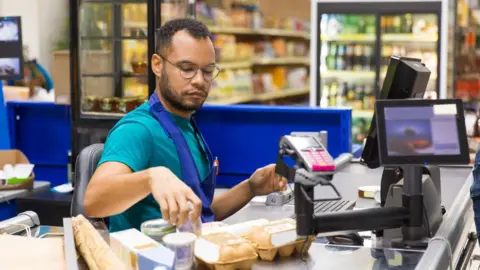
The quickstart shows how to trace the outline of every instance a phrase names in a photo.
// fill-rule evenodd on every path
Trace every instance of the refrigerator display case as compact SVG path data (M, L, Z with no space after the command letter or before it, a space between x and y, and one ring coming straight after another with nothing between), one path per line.
M174 18L184 17L190 11L188 0L70 0L70 4L71 75L72 151L72 157L74 161L79 150L93 143L104 143L109 131L122 116L146 101L155 88L155 77L150 69L150 60L148 56L153 54L155 49L154 38L155 30L163 23Z
M310 78L311 82L310 105L325 107L351 107L353 119L352 128L353 143L362 143L373 114L374 102L381 89L390 57L394 55L421 59L431 72L430 81L427 88L426 96L430 98L446 97L446 63L447 53L446 49L447 27L441 27L447 15L447 0L429 1L409 1L401 0L394 2L362 1L342 0L338 1L322 0L313 0L311 22L311 57Z

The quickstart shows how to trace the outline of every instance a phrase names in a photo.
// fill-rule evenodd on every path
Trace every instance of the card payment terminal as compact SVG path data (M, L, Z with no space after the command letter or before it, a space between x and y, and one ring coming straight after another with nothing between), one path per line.
M313 173L316 172L328 172L336 170L335 162L334 160L320 141L314 136L286 135L282 143L285 145L284 149L291 152L296 154L296 159L297 163L303 163L302 167Z
M333 159L322 143L318 135L310 133L292 133L291 135L287 135L282 138L280 149L287 155L292 157L296 163L296 167L305 168L308 172L316 174L320 173L333 174L336 169L336 160ZM266 204L280 206L287 203L293 199L293 190L289 187L285 191L270 193L266 199ZM286 165L279 161L277 161L277 169Z

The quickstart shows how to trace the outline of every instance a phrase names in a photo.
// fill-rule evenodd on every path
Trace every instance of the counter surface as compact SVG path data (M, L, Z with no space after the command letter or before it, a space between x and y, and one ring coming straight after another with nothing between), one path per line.
M351 269L359 269L358 266L362 266L362 269L373 269L380 270L385 269L408 270L414 270L423 255L423 251L406 250L398 249L379 249L364 247L342 246L327 244L318 238L310 247L308 255L304 258L297 256L290 258L283 258L277 259L272 262L258 260L252 268L252 270L282 269L285 270L310 270L317 269L328 270ZM42 238L61 237L64 228L51 226L38 226L32 230L32 236ZM87 270L86 263L80 258L77 263L80 270ZM102 237L109 239L107 235L100 231ZM197 269L205 269L201 267Z
M297 256L289 259L277 259L273 262L259 261L252 268L259 270L274 269L287 269L291 270L298 269L323 269L327 270L350 269L395 269L414 270L425 251L419 250L406 250L387 248L377 248L381 246L372 242L376 240L365 240L365 246L342 246L327 244L326 238L317 238L311 247L304 261ZM358 164L353 164L335 175L333 182L344 198L357 201L357 207L377 207L376 203L372 200L358 199L357 190L358 186L379 185L382 169L370 170ZM225 223L231 224L259 218L264 218L272 220L290 216L294 210L292 206L274 207L256 203L250 203L234 215L225 220ZM458 193L471 172L471 168L453 168L441 168L441 178L443 202L448 211ZM54 234L46 235L55 237L55 233L62 232L61 228L41 226L31 231L37 238L45 233L50 232Z
M380 207L375 201L370 199L363 199L358 197L358 187L365 186L380 185L383 169L369 169L357 163L354 163L338 172L335 175L332 182L336 187L344 199L351 200L356 200L356 208L363 208ZM260 218L271 220L282 218L289 217L294 213L294 205L274 206L266 206L263 204L249 203L237 213L224 221L225 223L232 224ZM467 180L472 168L458 167L451 167L447 168L441 168L441 177L442 199L444 205L448 212L452 204L458 193ZM319 199L323 196L331 196L331 187L326 187L316 186L314 192L315 199Z
M26 195L28 192L33 191L41 190L43 189L48 190L50 187L50 182L46 181L34 181L34 185L32 190L24 189L16 190L0 191L0 203L11 200L13 200L19 197Z

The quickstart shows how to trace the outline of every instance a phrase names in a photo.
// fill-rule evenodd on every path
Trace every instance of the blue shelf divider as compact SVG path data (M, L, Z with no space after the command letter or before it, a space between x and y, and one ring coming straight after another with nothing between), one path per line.
M217 106L210 105L201 109L196 116L197 122L214 156L219 158L219 175L217 179L217 185L230 187L249 177L256 169L275 162L277 157L279 139L283 136L295 131L301 131L318 132L324 130L328 131L328 149L334 158L344 152L350 153L352 149L351 136L351 109L325 109L306 107L250 105Z
M325 109L305 107L245 105L221 106L205 105L196 115L197 122L214 155L219 158L220 167L216 185L230 187L249 177L255 170L276 161L280 137L295 131L303 131L318 132L324 130L328 131L328 150L335 157L343 153L352 151L351 136L351 109ZM67 182L68 152L71 146L70 110L68 106L49 103L27 102L9 102L7 106L12 140L11 145L25 153L32 163L36 164L35 172L38 179L46 180L52 182L52 186Z

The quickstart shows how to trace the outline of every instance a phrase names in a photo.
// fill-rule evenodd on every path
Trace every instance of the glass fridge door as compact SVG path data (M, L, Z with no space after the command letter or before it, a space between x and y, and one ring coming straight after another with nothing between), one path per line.
M146 101L151 90L148 85L148 40L154 38L148 36L147 0L81 0L79 6L79 16L80 26L79 49L80 107L80 114L87 118L118 118L131 111ZM156 17L163 23L174 18L185 17L189 7L186 0L178 0L164 1L156 0L161 3Z
M425 97L436 99L438 95L439 80L438 79L439 51L438 26L438 15L433 13L429 14L415 13L403 13L399 14L388 14L380 16L381 34L381 56L380 63L381 67L380 78L380 85L383 85L383 81L385 76L390 57L394 55L421 59L422 63L431 71L430 80L427 87Z
M376 77L376 61L375 57L377 16L373 14L322 14L320 21L321 40L320 59L320 107L351 107L353 118L352 133L354 143L361 143L368 130L367 124L372 119L370 114L365 115L365 111L373 110L376 93L375 87Z

